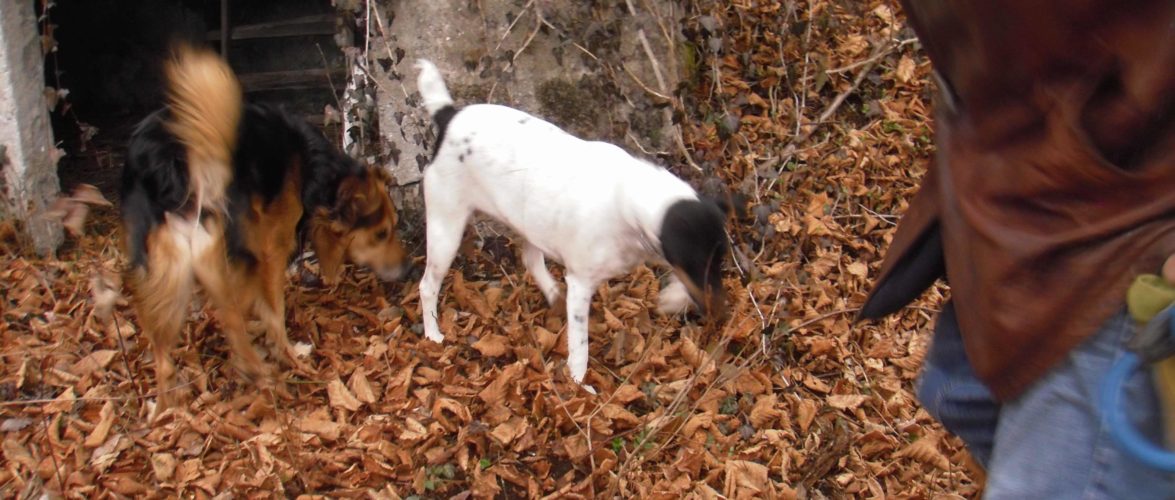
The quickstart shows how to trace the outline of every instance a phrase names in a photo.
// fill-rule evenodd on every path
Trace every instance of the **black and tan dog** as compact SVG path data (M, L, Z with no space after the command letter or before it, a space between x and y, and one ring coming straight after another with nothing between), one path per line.
M269 383L274 372L253 347L246 331L247 314L257 315L278 358L293 366L299 365L285 331L285 271L303 236L317 254L323 279L329 286L338 282L344 260L371 267L383 280L399 277L404 264L404 250L395 236L397 215L387 190L389 179L379 168L365 168L335 149L322 134L303 121L272 107L243 103L240 85L229 67L213 53L181 46L166 66L168 105L143 120L132 135L122 181L122 211L134 304L141 324L153 344L160 405L165 408L176 401L171 392L176 369L171 357L196 289L200 287L216 310L239 371L254 381Z

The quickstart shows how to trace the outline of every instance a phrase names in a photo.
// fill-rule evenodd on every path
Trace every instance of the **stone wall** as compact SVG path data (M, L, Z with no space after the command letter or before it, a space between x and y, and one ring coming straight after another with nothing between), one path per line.
M51 254L61 243L63 238L60 223L43 216L47 208L59 191L56 163L56 148L53 142L44 90L42 46L36 29L33 3L23 0L0 0L0 218L20 220L33 248L41 255Z
M419 206L417 183L427 162L434 133L431 120L420 106L414 64L418 58L428 58L440 68L458 105L488 102L509 105L532 113L587 139L610 141L645 157L676 154L676 130L670 122L670 96L679 83L676 49L678 36L677 19L682 15L673 2L659 0L586 2L574 0L443 0L426 2L411 0L372 0L377 18L368 46L377 85L378 116L382 147L382 160L403 187L408 212Z

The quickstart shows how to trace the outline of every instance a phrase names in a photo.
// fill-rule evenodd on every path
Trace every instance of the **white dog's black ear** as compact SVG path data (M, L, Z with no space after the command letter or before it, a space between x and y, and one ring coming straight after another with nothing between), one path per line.
M663 255L668 263L674 267L693 300L709 314L723 314L725 293L722 288L722 265L728 250L725 229L725 216L715 203L709 200L680 200L668 208L662 222L660 237Z

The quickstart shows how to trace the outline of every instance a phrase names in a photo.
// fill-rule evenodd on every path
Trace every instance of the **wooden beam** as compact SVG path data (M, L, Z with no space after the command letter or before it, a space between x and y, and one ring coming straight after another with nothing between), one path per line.
M334 35L336 26L335 13L319 14L277 21L236 26L232 29L231 40L275 38L318 35ZM222 34L215 32L209 32L206 36L211 40L217 39Z
M242 85L247 92L272 90L322 88L330 88L332 80L335 87L340 89L345 84L344 79L347 71L340 69L328 70L319 68L298 70L250 73L238 75Z
M220 17L220 25L219 36L221 47L221 56L224 61L228 62L229 52L229 45L231 33L231 27L229 23L229 0L221 0Z

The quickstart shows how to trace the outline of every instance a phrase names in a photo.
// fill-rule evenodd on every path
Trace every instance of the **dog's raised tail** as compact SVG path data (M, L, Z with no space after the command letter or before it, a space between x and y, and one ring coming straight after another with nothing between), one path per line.
M228 64L212 51L179 44L174 51L174 56L165 66L168 105L170 112L166 127L186 149L189 173L189 196L193 196L202 208L222 209L225 199L225 191L233 176L233 156L236 146L238 130L242 109L242 91L239 83Z
M418 80L418 88L423 98L423 103L430 116L437 117L438 112L453 105L453 100L448 91L441 74L437 67L428 60L422 59L417 61L416 67L419 71Z

